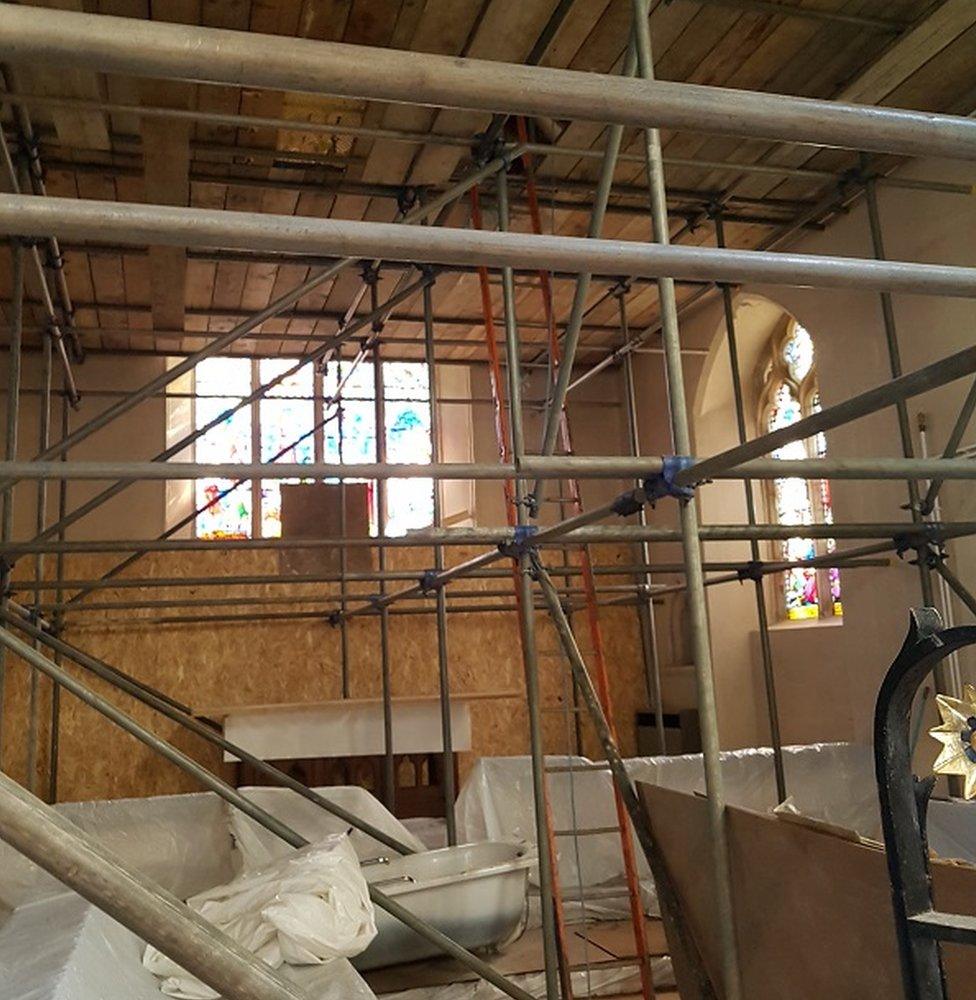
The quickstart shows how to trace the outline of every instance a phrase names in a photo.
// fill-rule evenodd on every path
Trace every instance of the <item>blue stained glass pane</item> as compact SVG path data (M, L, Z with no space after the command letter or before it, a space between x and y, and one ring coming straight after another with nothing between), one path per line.
M343 408L342 449L342 462L347 463L370 463L376 461L375 407L373 403L368 401L353 401L345 404Z

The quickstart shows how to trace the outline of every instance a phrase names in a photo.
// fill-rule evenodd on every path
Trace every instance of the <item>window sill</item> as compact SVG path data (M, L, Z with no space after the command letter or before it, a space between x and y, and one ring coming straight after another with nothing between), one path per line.
M831 616L823 618L792 620L783 620L769 625L769 631L783 632L796 630L811 629L834 628L843 626L844 622L843 616Z

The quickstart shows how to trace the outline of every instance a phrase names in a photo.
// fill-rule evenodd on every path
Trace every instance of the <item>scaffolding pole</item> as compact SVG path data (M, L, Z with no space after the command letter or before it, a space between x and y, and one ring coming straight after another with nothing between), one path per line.
M783 460L746 464L789 443L805 439L855 420L970 374L976 369L976 348L967 348L936 362L896 378L811 415L795 423L752 439L745 443L700 461L677 473L675 480L679 485L686 486L712 478L730 470L745 474L745 478L761 478L763 469L773 471L772 478L802 474L801 470L819 468L823 474L812 478L831 478L857 466L858 460L837 459ZM938 460L902 459L869 459L869 466L876 470L904 470L901 479L916 469L935 468ZM966 462L957 462L958 469L964 470ZM917 477L926 476L926 472L917 472Z
M32 793L36 792L39 778L38 765L40 714L40 674L31 668L29 675L27 748L27 788ZM43 452L49 444L50 436L51 400L53 353L53 337L49 335L43 339L42 393L38 422L39 432L39 451ZM39 534L43 531L47 516L47 481L39 481L37 485L35 507L35 530ZM43 579L45 558L44 553L37 553L34 562L34 582Z
M943 459L950 459L957 455L962 439L966 432L976 409L976 379L969 389L946 444L942 454ZM920 505L920 512L923 517L930 515L935 511L938 501L938 495L945 480L938 478L933 478ZM922 457L927 459L927 454L923 451Z
M438 661L438 684L441 725L442 759L442 780L447 840L449 845L457 844L457 829L455 809L455 783L453 741L450 699L451 693L448 647L448 606L446 591L441 586L435 593ZM441 426L436 369L434 355L434 333L432 290L429 285L424 288L423 297L425 337L425 357L428 370L431 455L432 462L439 462L441 449ZM432 520L435 527L442 527L443 517L441 489L437 482L432 484ZM437 545L433 551L434 571L438 572L444 569L443 549ZM344 603L340 610L345 610Z
M976 297L976 268L756 250L737 250L604 239L410 226L403 224L326 219L110 201L0 194L0 229L26 238L57 234L75 239L113 240L125 245L218 245L234 249L274 250L298 254L351 254L350 260L379 258L419 264L451 264L589 272L619 278L621 274L698 281L751 281L759 283L913 293L966 298ZM217 353L342 269L335 264L251 319L213 341L192 356L132 394L140 401L174 379L177 367L184 373L202 358ZM114 406L84 427L103 426L118 415ZM15 7L0 7L0 22L4 12Z
M61 688L56 682L52 682L49 745L49 777L48 800L51 804L57 802L58 797L60 742L60 704ZM58 606L54 616L53 627L54 632L59 635L63 631L64 619L63 611L65 555L58 552L55 562L55 601ZM58 483L58 514L59 520L64 518L67 508L67 480L62 478ZM60 433L63 438L67 435L69 428L69 406L67 397L62 395ZM40 596L38 585L41 581L35 581L33 596L36 611ZM60 666L62 661L60 652L54 651L54 662ZM57 536L59 541L64 541L65 531L60 529ZM62 453L61 458L62 463L67 462L67 453Z
M116 590L236 586L297 585L342 582L342 576L338 573L278 575L222 575L174 577L129 577L108 581L97 578L70 578L42 581L40 585L26 581L11 581L11 593L89 588L93 590ZM655 562L599 565L594 564L593 571L596 576L619 576L638 575L651 570L663 574L683 572L684 564ZM510 570L501 568L489 568L468 574L468 579L500 579L511 578ZM730 571L742 568L747 564L742 561L727 561L711 560L702 564L705 571ZM418 575L416 570L389 570L383 576L388 581L414 581ZM567 577L580 575L581 571L579 565L550 566L549 575ZM376 582L380 576L374 572L351 572L346 575L346 582ZM784 570L800 565L797 561L782 563ZM288 600L303 600L300 595Z
M310 842L165 740L160 738L5 629L0 629L0 642L26 662L60 683L67 690L185 772L291 846L301 848ZM440 950L454 958L515 1000L533 1000L530 994L516 986L485 962L418 917L374 886L370 886L369 891L372 902L405 924Z
M64 343L64 337L60 326L56 308L52 299L43 263L37 245L30 244L27 252L48 324L47 331L56 344L65 383L65 388L73 406L78 407L80 396L76 388L70 361ZM3 161L8 184L15 195L20 194L21 190L20 179L5 138L0 129L0 157ZM50 242L56 245L56 234L51 234ZM78 343L78 354L83 356Z
M99 112L107 114L205 123L247 129L284 129L297 133L351 136L417 145L427 145L470 149L470 139L460 136L340 123L319 122L205 109L183 109L14 91L8 91L2 97L9 105L61 109L79 112ZM836 185L845 181L848 175L828 170L771 163L753 163L663 155L665 167L692 168L832 183ZM878 183L883 186L967 196L971 196L971 185L931 179L888 176L879 176ZM579 147L532 141L525 146L526 152L538 157L563 157L575 159L602 159L602 151L589 147ZM643 154L620 152L620 163L644 163ZM334 156L322 161L306 153L289 157L294 162L336 162ZM514 145L503 145L500 151L512 150ZM268 154L268 150L255 147L254 152Z
M538 582L574 678L602 746L617 793L632 824L639 843L651 869L660 898L662 918L668 930L669 940L684 960L689 960L702 998L715 996L696 946L687 926L675 889L627 771L615 737L574 636L571 626L546 570L535 552L529 554L534 576Z
M739 1000L741 993L732 892L731 867L725 823L725 804L714 683L697 507L694 497L688 495L680 505L681 536L686 565L687 601L696 678L709 823L713 904L718 930L722 986L726 1000ZM691 454L691 443L680 344L680 335L673 279L662 276L658 285L667 378L667 388L674 448L679 455ZM653 235L655 241L667 248L669 233L660 136L656 128L647 128L644 133ZM647 0L633 0L633 25L641 80L646 84L655 78Z
M903 375L893 303L890 293L882 291L879 295L891 378L896 379ZM875 181L869 178L865 184L865 195L874 256L879 260L886 259ZM907 459L914 458L915 452L907 406L904 399L899 399L895 404L900 441L903 455ZM934 597L930 568L923 552L919 552L917 564L922 603L926 608L934 605ZM908 496L908 509L914 523L921 523L923 519L918 481L910 477L907 482ZM939 665L935 669L937 684L941 691L946 691L943 668Z
M214 463L134 461L0 462L0 474L27 481L70 479L76 481L93 480L166 481L223 478L242 480L303 478L358 479L414 479L498 481L536 479L647 479L656 476L665 465L661 457L584 456L547 458L527 456L518 463L449 463L431 464L361 463L337 465L326 463ZM691 481L794 478L817 479L829 478L874 480L938 477L955 480L976 479L976 463L970 458L884 458L746 459L739 462L731 452L698 460L688 457L689 464L676 477L680 482ZM766 446L767 437L751 439L744 447L754 451ZM865 413L891 406L891 400L883 399ZM959 375L953 375L938 382L945 385ZM834 414L832 408L813 415L819 419L822 413ZM919 394L932 386L926 386L909 394ZM848 422L842 418L830 427ZM588 524L595 518L587 513Z
M277 785L292 790L314 804L400 854L414 853L410 847L311 789L291 776L226 739L209 724L194 717L188 706L182 706L121 670L87 653L39 627L25 616L26 609L20 609L20 613L8 611L0 612L5 624L21 631L34 640L35 644L44 644L56 654L65 657L110 685L149 707L210 744L253 767Z
M598 74L279 36L65 11L36 10L9 5L0 9L0 30L5 40L5 58L14 63L46 62L129 76L180 79L308 93L522 115L602 121L647 128L688 129L741 137L793 141L907 155L976 158L976 122L958 117L673 82L625 79Z
M10 245L12 260L12 303L9 326L10 338L8 353L8 389L5 428L5 457L9 460L17 457L21 395L25 248L20 240L11 240ZM0 499L2 506L2 520L0 524L0 542L8 543L13 535L14 513L14 494L12 490L3 493ZM3 761L4 714L6 683L6 648L0 650L0 768ZM11 566L4 560L0 575L0 608L7 608Z
M754 594L763 671L767 713L773 757L777 802L786 801L787 790L776 694L774 666L769 633L769 623L763 579L759 577L753 580ZM737 431L740 446L748 439L732 290L727 283L720 284L722 297ZM752 481L745 479L743 485L748 525L755 525L757 521ZM713 216L717 247L725 247L724 223L721 210L717 210ZM760 559L759 541L750 540L750 559L757 564Z
M637 579L645 592L644 600L638 600L637 606L638 626L640 630L645 679L649 702L655 713L655 725L660 755L667 752L664 728L660 657L652 594L653 578L650 570L651 560L648 542L638 542L638 558L644 567ZM622 367L630 454L635 457L641 455L640 431L636 387L632 358L629 352L624 355ZM625 293L622 288L618 297L621 334L625 344L630 342ZM638 513L638 523L643 527L647 526L646 508L642 505Z
M0 837L39 866L222 995L247 1000L309 1000L305 993L286 981L266 963L197 914L177 898L108 851L100 843L4 775L0 773Z
M380 669L383 727L383 793L384 803L391 813L396 811L396 776L393 752L393 719L388 606L378 601L377 611L379 619L380 647ZM376 457L379 463L386 463L386 429L383 370L381 352L376 346L373 353L375 443ZM385 532L387 519L387 485L385 479L377 479L376 483L375 504L377 527L380 532ZM382 573L386 567L386 550L382 547L377 550L378 569ZM378 586L380 597L386 593L386 582L380 579ZM370 285L371 293L375 299L376 283Z
M545 456L553 454L556 446L567 390L576 356L585 313L586 301L590 286L590 273L585 271L578 274L570 315L563 332L563 360L556 371L555 384L549 387L549 394L543 416L543 428L541 454ZM603 158L596 190L591 208L588 235L589 239L598 239L602 232L623 136L623 126L612 125L607 129ZM628 46L621 73L622 78L631 78L636 71L637 61L634 47L632 42ZM534 508L537 512L540 483L536 482L531 492Z
M82 554L139 551L166 552L206 551L211 552L334 548L338 546L426 548L436 545L457 546L490 545L494 548L419 581L415 586L383 596L382 602L391 603L417 595L451 580L463 578L506 557L510 549L527 543L507 527L473 529L454 528L381 538L363 537L225 539L219 542L203 539L136 540L20 542L0 543L0 554L9 557L46 553ZM938 540L976 534L976 521L928 522L918 525L904 521L821 524L804 526L805 537L844 539L903 539L911 548L925 539ZM540 547L560 547L599 543L670 542L681 541L681 529L618 525L586 524L575 526L565 522L545 531L553 533L532 542ZM777 524L711 524L701 525L699 535L703 541L781 540L796 536L796 527ZM374 596L363 609L349 609L348 618L371 611L380 598ZM609 512L600 509L593 519L605 517ZM625 495L631 500L632 490Z
M545 987L547 1000L560 1000L558 944L554 890L558 892L554 876L554 853L545 775L545 760L541 726L534 602L532 593L531 568L527 555L522 551L516 554L518 585L517 600L525 673L526 697L529 718L533 797L539 864L539 879L543 942ZM508 360L508 404L512 459L517 466L524 454L522 379L519 360L513 272L507 267L502 273L506 352ZM528 525L527 495L524 482L516 479L509 508L513 511L518 530ZM509 227L507 182L507 170L497 174L499 215L498 224L500 232Z
M193 369L199 362L217 354L299 301L310 292L357 261L359 257L344 257L322 270L316 271L295 288L281 296L259 312L251 315L227 332L216 338L197 351L107 408L35 458L42 461L54 458L83 441ZM474 171L442 194L417 206L405 215L397 225L410 225L426 219L465 193L470 187L504 166L505 158L499 157ZM13 482L0 481L0 489L8 489ZM126 19L126 30L135 23L132 19ZM37 200L48 202L56 201L50 197Z

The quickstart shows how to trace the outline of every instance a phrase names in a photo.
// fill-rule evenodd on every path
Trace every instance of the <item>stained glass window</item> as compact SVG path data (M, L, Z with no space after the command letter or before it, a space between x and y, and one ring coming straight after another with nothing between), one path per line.
M233 480L201 479L196 482L196 510L206 507L197 517L197 535L202 538L246 538L251 536L253 500L251 491L245 486L235 489ZM251 362L247 359L225 358L209 358L196 367L195 425L198 430L208 426L252 391ZM250 410L245 407L232 415L226 416L195 442L195 459L201 463L250 462L252 440Z
M820 409L820 401L813 342L807 330L795 321L790 321L783 330L772 338L765 366L762 430L767 432L789 426ZM783 611L788 620L802 620L842 614L840 570L800 566L790 569L783 576ZM833 516L829 482L786 477L771 482L771 504L777 523L799 527L817 523L832 524ZM804 561L834 551L834 540L817 541L799 534L780 543L783 560ZM826 439L822 433L809 440L792 442L772 452L772 457L778 459L800 459L826 455Z
M390 463L427 464L432 460L429 374L426 364L414 362L384 362L383 371L386 458ZM376 462L375 377L372 363L363 362L350 371L350 362L344 362L338 371L326 373L326 393L335 392L335 385L342 384L341 427L341 452L339 422L326 433L332 436L325 450L325 460L349 463ZM433 481L427 478L405 479L392 478L387 482L387 519L385 534L402 535L411 530L430 526L433 521ZM376 483L371 483L371 529L378 534L375 499Z
M376 461L375 390L373 363L331 362L321 374L318 402L312 365L306 365L280 382L256 405L225 416L228 410L259 386L288 372L296 363L291 359L210 358L196 367L195 426L199 429L215 424L195 442L197 462L250 462L257 446L262 462L312 463L319 454L324 462L367 463ZM264 480L260 484L213 479L196 482L197 536L203 538L278 537L281 533L280 480ZM385 362L383 366L387 457L391 463L425 464L431 462L430 401L429 373L425 363ZM431 525L433 517L433 480L424 478L389 480L386 533L403 535L406 531ZM373 534L379 533L375 512L376 483L369 484ZM341 386L341 404L330 402Z

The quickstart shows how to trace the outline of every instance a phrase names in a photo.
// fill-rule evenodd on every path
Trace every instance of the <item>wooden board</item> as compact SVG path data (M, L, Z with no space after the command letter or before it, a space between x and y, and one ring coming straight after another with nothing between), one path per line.
M855 997L859 1000L890 1000L903 995L885 859L883 850L819 829L736 808L727 808L727 815L743 994L751 1000L781 1000L785 998ZM666 860L693 933L713 978L717 981L718 951L710 875L706 803L702 797L639 783L642 801ZM935 861L933 865L934 892L938 907L949 912L976 914L976 867ZM943 951L952 996L969 996L976 972L976 949L950 945Z
M281 488L281 521L283 538L328 538L341 536L343 492L345 497L345 536L353 538L365 538L369 536L368 484L352 483L340 485L322 483L282 484ZM340 549L316 549L311 550L284 550L278 553L281 572L288 574L308 574L340 570ZM347 571L368 571L373 568L371 550L365 547L349 547L347 551Z

